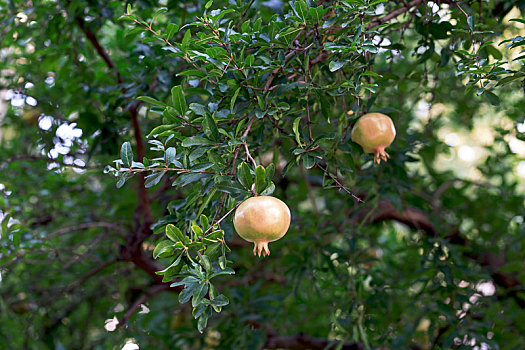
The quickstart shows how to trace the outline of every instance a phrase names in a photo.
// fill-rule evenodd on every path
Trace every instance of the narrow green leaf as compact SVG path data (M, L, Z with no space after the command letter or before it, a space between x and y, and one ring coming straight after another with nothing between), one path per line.
M262 96L257 95L257 99L259 107L263 112L266 108L265 109L265 104L262 98L260 97Z
M266 173L264 167L263 168L260 164L255 170L255 189L256 193L260 193L265 188L266 180Z
M344 61L331 61L329 64L329 69L332 73L333 72L338 70L344 66Z
M121 148L121 153L120 151L121 159L122 161L125 166L129 168L131 165L133 161L133 155L131 146L130 142L124 142Z
M215 144L207 138L196 136L192 136L194 137L190 137L183 140L182 145L183 147L200 146L207 146Z
M194 307L200 304L203 299L207 293L209 288L208 283L200 283L197 287L193 293L192 306Z
M254 183L253 176L250 171L250 169L249 165L244 162L243 162L238 165L237 170L237 177L240 183L249 191L250 191L253 184Z
M206 255L203 255L199 252L197 252L201 262L201 264L204 268L207 273L210 273L212 269L212 267L211 263L209 259Z
M153 258L156 259L159 257L166 257L172 254L174 245L173 241L165 240L158 243L153 252Z
M166 163L168 166L176 161L176 148L174 147L170 147L165 151L166 157Z
M189 243L189 238L184 235L177 227L172 224L168 224L166 227L166 236L171 240L174 242L178 242Z
M239 87L235 92L231 100L230 107L230 111L233 112L233 111L237 97L238 97L241 87Z
M180 85L178 86L174 86L171 91L172 99L173 106L178 114L183 115L185 114L188 109L185 98L183 89Z
M202 334L207 325L208 317L203 313L199 319L197 324L198 330Z
M191 32L189 29L185 32L181 45L182 50L185 54L187 52L189 44L191 37Z
M158 172L154 172L146 177L145 180L145 185L144 183L145 188L149 188L154 186L158 184L166 172L165 171L162 171Z
M177 24L173 23L169 23L167 27L166 34L166 39L169 40L170 40L179 29L179 27Z
M211 303L215 306L221 306L219 307L225 306L229 304L229 301L227 297L222 294L220 294L213 299Z
M219 131L214 119L210 116L206 115L203 120L203 129L206 135L212 140L216 142L219 140Z
M302 146L302 144L300 139L299 126L301 119L301 117L298 117L294 120L293 125L293 133L294 131L296 141L301 148Z

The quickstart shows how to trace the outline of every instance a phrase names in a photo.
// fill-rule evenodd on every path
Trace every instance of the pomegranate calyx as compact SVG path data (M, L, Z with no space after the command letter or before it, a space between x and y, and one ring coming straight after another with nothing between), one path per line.
M374 162L378 164L380 164L381 160L385 161L386 163L389 158L390 158L389 154L385 151L385 148L388 147L383 145L381 146L377 146L377 147L373 149L374 155Z
M254 242L254 251L253 249L254 256L257 255L260 257L262 253L263 257L265 257L270 255L270 251L268 247L268 242Z

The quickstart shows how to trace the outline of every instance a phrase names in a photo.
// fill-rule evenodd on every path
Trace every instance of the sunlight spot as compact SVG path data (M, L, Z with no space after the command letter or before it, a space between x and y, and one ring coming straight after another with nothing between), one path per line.
M43 116L39 118L39 126L42 130L46 131L50 129L52 126L53 118L49 116Z
M37 100L34 98L30 96L27 96L25 100L26 103L31 106L36 106L37 104Z
M24 95L21 94L17 92L16 92L12 94L11 99L11 105L14 107L21 107L24 105L25 101Z
M150 309L146 306L143 304L141 304L140 307L141 307L141 311L137 312L140 314L148 314L150 311Z
M106 319L104 328L108 331L110 332L115 331L119 323L119 322L115 315L112 319Z
M447 145L455 147L456 146L459 144L459 135L456 133L450 133L446 135L444 140Z
M517 173L519 177L525 178L525 161L520 161L516 168Z
M482 293L484 297L485 296L491 296L495 294L495 288L494 284L490 281L485 281L477 284L476 289L478 291Z
M517 123L517 128L518 132L523 133L525 133L525 122L521 123Z
M134 339L129 339L131 340L127 340L125 345L123 346L121 350L139 350L139 348L138 344L136 344Z
M458 155L460 159L466 162L472 162L474 161L476 157L475 150L471 147L467 145L464 145L460 147L458 151Z

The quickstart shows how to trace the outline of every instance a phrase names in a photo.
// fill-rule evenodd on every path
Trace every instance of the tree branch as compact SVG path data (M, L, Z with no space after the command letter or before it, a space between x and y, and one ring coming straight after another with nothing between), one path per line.
M72 232L95 227L100 228L106 228L116 230L120 232L125 236L126 232L120 225L114 223L104 222L89 222L83 223L78 225L64 228L47 235L46 239L52 239L58 236Z
M172 290L176 292L177 288L170 288L169 284L155 284L149 289L131 305L119 321L117 328L118 328L125 324L135 313L140 307L143 304L151 297L162 292L168 291ZM178 286L179 292L182 287Z
M48 163L56 163L62 166L67 167L71 167L81 169L97 169L101 167L97 166L80 166L73 164L67 164L61 163L56 159L54 159L47 157L32 155L16 155L9 158L3 162L0 166L0 171L4 170L10 163L15 162L21 160L29 160L44 161Z
M367 26L367 30L378 26L408 11L412 8L416 6L418 6L424 2L424 0L413 0L404 6L395 10L392 12L382 17L380 17L373 19L371 23Z
M421 230L432 236L437 236L437 231L429 218L427 213L417 208L406 208L400 212L388 201L384 200L380 200L373 213L369 214L366 210L361 212L349 220L354 224L366 219L368 223L372 223L389 220L394 220L416 229ZM490 252L485 252L482 254L471 249L463 252L465 256L479 262L482 267L486 268L494 282L499 286L505 289L507 295L514 299L521 308L525 308L525 300L518 293L523 287L523 283L517 275L511 273L499 272L499 269L505 265L505 259L503 255ZM445 237L451 243L464 246L468 245L469 241L461 235L457 228L453 233Z
M109 260L102 264L97 266L91 270L79 279L70 284L63 292L66 294L68 294L81 285L87 280L98 273L105 268L120 260L118 258L114 258L114 259Z
M282 336L269 334L264 348L269 349L324 349L331 345L335 348L346 350L361 350L365 348L361 344L346 342L340 347L336 347L341 341L313 337L301 332L300 334L293 336Z
M76 16L75 19L79 27L84 33L86 37L91 43L99 55L110 69L115 71L118 84L122 83L122 81L120 73L113 62L106 50L102 46L91 29L87 27L85 22L83 18L79 16Z

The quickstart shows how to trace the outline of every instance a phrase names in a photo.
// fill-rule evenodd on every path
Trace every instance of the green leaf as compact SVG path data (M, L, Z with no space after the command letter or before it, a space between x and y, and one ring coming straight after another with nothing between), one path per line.
M194 137L190 137L183 140L181 145L184 147L201 146L207 146L212 145L215 143L208 139L198 136L192 136Z
M202 303L197 306L193 308L192 314L195 319L199 318L203 313L209 306L207 303ZM208 299L203 299L206 300Z
M177 126L174 124L169 124L167 125L160 125L151 130L151 131L147 136L148 138L152 136L154 136L154 137L166 131L174 129Z
M189 238L182 233L177 227L172 224L168 224L166 227L166 236L171 240L174 242L178 242L189 243Z
M485 91L484 94L489 102L493 105L498 106L500 103L501 102L499 97L495 94L489 91Z
M174 147L170 147L165 151L166 157L166 163L168 166L176 161L176 148Z
M204 333L203 332L206 327L208 319L208 317L207 315L206 317L204 312L199 319L197 324L198 330L200 333Z
M212 140L216 142L219 140L219 131L214 119L210 116L206 115L203 120L203 130L206 135Z
M159 101L151 97L145 96L140 96L136 98L139 100L148 103L165 107L168 105L163 102Z
M180 86L174 86L171 91L172 99L173 106L178 114L180 115L184 115L188 109L185 98L183 88Z
M146 187L144 188L149 188L154 186L158 184L166 172L165 171L161 171L159 172L154 172L144 178L146 179L144 186Z
M181 43L181 47L183 52L186 53L188 49L189 44L191 37L191 31L188 29L185 33Z
M302 159L303 164L306 169L311 169L314 165L315 167L315 158L311 156L307 155L304 155Z
M272 194L275 190L275 184L273 182L269 182L271 183L259 194L262 196L268 196Z
M163 240L157 244L153 252L153 258L156 259L159 257L165 257L170 256L173 252L174 244L172 241L168 240Z
M212 305L221 307L225 306L229 304L229 301L227 297L222 294L220 294L213 299L211 303Z
M189 169L191 172L195 172L196 173L204 171L212 167L214 164L210 162L203 162L205 163L200 163L195 165Z
M211 272L212 268L211 262L210 262L209 258L205 255L203 255L199 252L197 252L201 262L201 264L204 268L207 273Z
M177 24L173 23L169 23L167 27L166 34L165 36L167 40L170 40L179 29L179 27Z
M200 304L203 299L207 293L209 288L208 283L200 283L194 291L193 293L192 306L194 307Z
M241 87L239 87L235 92L231 100L230 105L230 110L232 113L235 105L235 103L241 89Z
M205 8L206 10L210 8L213 4L213 0L209 0L205 5Z
M250 191L252 186L254 182L253 177L250 171L250 168L248 164L244 162L243 162L238 165L237 170L237 177L240 183L249 191Z
M198 237L202 236L203 231L202 231L201 227L200 227L197 225L192 225L191 228L196 237Z
M293 125L293 133L294 131L296 141L301 148L302 146L302 144L300 139L299 126L301 119L301 117L298 117L294 120Z
M329 64L329 69L332 73L333 72L338 70L344 66L344 61L331 61Z
M200 223L203 229L204 230L206 231L209 227L209 222L208 218L204 215L200 215L199 220Z
M210 279L217 276L224 275L230 275L235 274L235 271L231 268L230 268L227 267L222 270L214 273L210 276Z
M9 236L8 224L11 217L11 215L10 214L6 214L2 219L0 236L2 240L7 240Z
M122 146L121 147L120 156L121 154L121 159L124 165L129 168L132 164L133 160L133 154L130 142L124 142Z
M259 107L263 112L266 108L265 109L265 104L261 96L257 95L257 99Z
M475 16L472 16L472 15L467 18L468 25L471 31L475 30Z
M266 172L266 181L269 182L272 180L275 172L275 167L274 163L270 163L266 168L265 170Z
M240 194L247 193L247 192L238 182L230 180L231 181L225 181L218 183L216 183L216 186L219 191L227 193L233 196L236 196Z
M265 178L266 173L264 168L260 164L255 170L255 190L258 194L265 188L266 180L266 176Z
M300 18L304 21L305 23L308 18L308 5L302 0L297 0L299 1L295 1L295 9Z
M204 116L208 111L206 107L198 103L192 103L189 105L189 109L193 111L196 114L202 116Z

